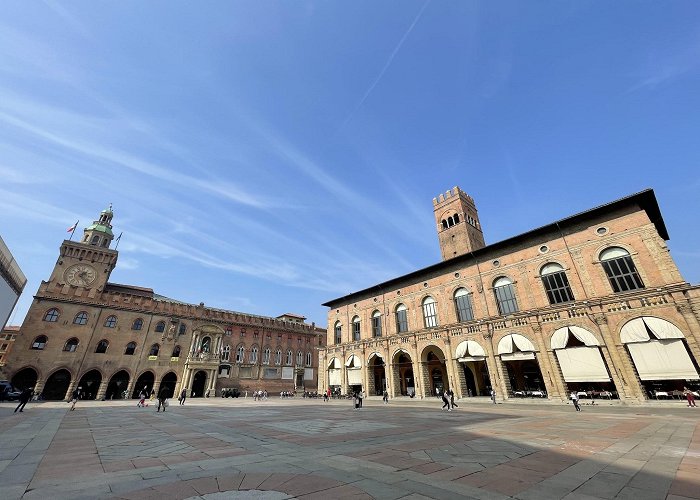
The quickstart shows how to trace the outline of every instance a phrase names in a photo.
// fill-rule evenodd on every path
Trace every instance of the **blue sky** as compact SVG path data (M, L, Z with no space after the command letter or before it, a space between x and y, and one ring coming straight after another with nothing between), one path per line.
M0 20L0 233L30 280L11 321L20 324L41 279L48 279L67 227L80 218L80 232L110 203L114 203L116 234L124 232L114 282L152 287L156 292L183 301L271 316L294 311L325 327L325 301L440 261L431 198L457 184L475 198L488 244L649 187L654 187L671 236L670 247L686 281L700 282L700 237L696 215L700 212L700 19L696 2L490 2L395 1L47 2L5 2Z

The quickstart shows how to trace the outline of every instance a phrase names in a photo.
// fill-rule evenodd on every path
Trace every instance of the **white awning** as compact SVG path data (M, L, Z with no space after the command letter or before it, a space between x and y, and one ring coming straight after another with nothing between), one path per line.
M514 345L519 351L526 352L533 352L536 350L531 341L522 335L513 333L507 335L500 340L498 346L497 354L510 354L516 351L515 350Z
M341 367L339 360L336 358L332 358L328 366L329 369L340 369Z
M485 352L483 348L475 341L471 340L467 340L460 343L457 347L455 353L455 358L476 357L485 357Z
M341 370L337 369L333 369L329 370L329 385L334 386L340 386L341 384Z
M592 346L590 347L576 347L560 349L555 351L565 382L610 382L610 377L598 347Z
M374 357L378 357L378 358L383 360L383 359L382 355L378 352L374 352L370 354L368 358L368 362L372 360Z
M515 352L513 353L505 353L500 355L502 361L508 361L529 360L535 360L535 352Z
M652 331L655 336L660 339L680 339L685 338L681 330L671 323L663 319L652 317L640 317L630 321L623 326L621 332L621 339L622 343L635 343L648 341L650 338L647 328Z
M572 335L587 346L599 346L600 344L594 334L583 328L571 325L573 326L562 327L556 330L552 336L551 341L551 345L552 349L562 349L566 347L570 334Z
M362 370L360 369L350 369L347 371L348 377L348 384L351 385L362 385Z
M687 352L683 341L679 339L669 339L667 340L652 340L645 342L627 344L634 363L641 380L678 380L689 379L696 380L700 378Z
M361 361L359 357L359 356L352 354L347 360L345 364L346 367L352 367L357 368L361 367Z

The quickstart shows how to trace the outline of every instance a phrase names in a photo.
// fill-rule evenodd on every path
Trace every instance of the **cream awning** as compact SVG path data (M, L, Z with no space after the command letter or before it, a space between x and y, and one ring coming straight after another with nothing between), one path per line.
M570 334L572 335L587 346L599 346L600 344L594 334L583 328L574 325L560 328L553 333L551 340L551 345L552 349L562 349L566 347Z
M340 386L341 384L341 370L337 369L333 369L329 370L329 385L334 386Z
M341 368L340 361L336 358L332 358L329 363L328 368L331 369L339 369Z
M362 385L362 370L360 369L350 369L347 371L348 377L348 384L351 385Z
M368 364L374 357L378 357L378 358L383 360L383 359L382 355L378 352L374 352L370 354L368 358Z
M610 382L610 377L598 347L592 346L588 347L574 347L554 350L560 365L565 382Z
M522 352L532 352L537 351L531 341L522 335L513 333L505 336L499 341L497 353L499 354L511 354L516 351L515 347Z
M623 326L621 332L621 342L626 344L644 342L651 340L648 331L650 331L659 339L681 339L685 337L681 330L671 323L663 319L652 317L640 317L630 321Z
M346 361L345 366L348 367L358 368L361 367L361 360L359 356L352 354Z
M700 378L681 339L666 339L664 340L651 340L644 342L627 343L627 345L641 380L668 380L689 379L696 380Z
M455 358L484 358L486 355L484 349L475 341L471 340L467 340L460 343L457 347L455 353Z

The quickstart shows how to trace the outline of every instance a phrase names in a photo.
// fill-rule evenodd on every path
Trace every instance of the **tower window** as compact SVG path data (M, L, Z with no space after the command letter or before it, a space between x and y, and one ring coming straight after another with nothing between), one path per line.
M37 337L36 337L31 346L32 351L33 350L44 350L45 347L48 340L46 336L42 335Z
M573 301L574 297L565 272L561 265L555 263L551 263L544 266L540 273L543 284L549 300L550 304L555 304Z
M56 322L58 319L60 315L58 310L54 308L52 308L47 311L43 319L43 321L50 322Z
M99 236L96 235L92 237L91 244L93 245L97 245L99 241Z
M611 285L615 293L624 292L639 289L643 289L644 285L637 271L631 256L627 251L619 247L612 247L601 252L600 257L601 262Z
M513 285L509 279L505 277L501 277L494 282L494 292L499 312L499 314L504 315L512 314L518 311L518 307Z
M108 328L115 328L116 324L117 324L117 320L116 316L112 315L106 319L104 326Z
M136 347L136 343L135 342L131 342L127 344L124 354L127 355L133 355L135 351Z
M460 219L458 214L455 214L454 217L454 223L457 224L460 222Z
M448 228L448 224L447 220L444 219L440 222L442 222L442 225L443 229L447 229Z
M79 325L84 325L87 323L88 319L88 315L86 312L82 311L75 316L73 323Z
M103 339L99 341L96 348L95 353L106 353L107 348L108 350L109 343L108 341Z

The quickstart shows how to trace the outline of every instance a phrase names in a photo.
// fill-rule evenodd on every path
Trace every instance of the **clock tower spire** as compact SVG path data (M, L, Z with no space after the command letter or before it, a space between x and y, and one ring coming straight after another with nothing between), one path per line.
M101 212L99 218L93 222L93 224L84 229L84 235L82 243L105 248L109 248L109 246L114 237L111 223L113 215L112 204L109 207Z

